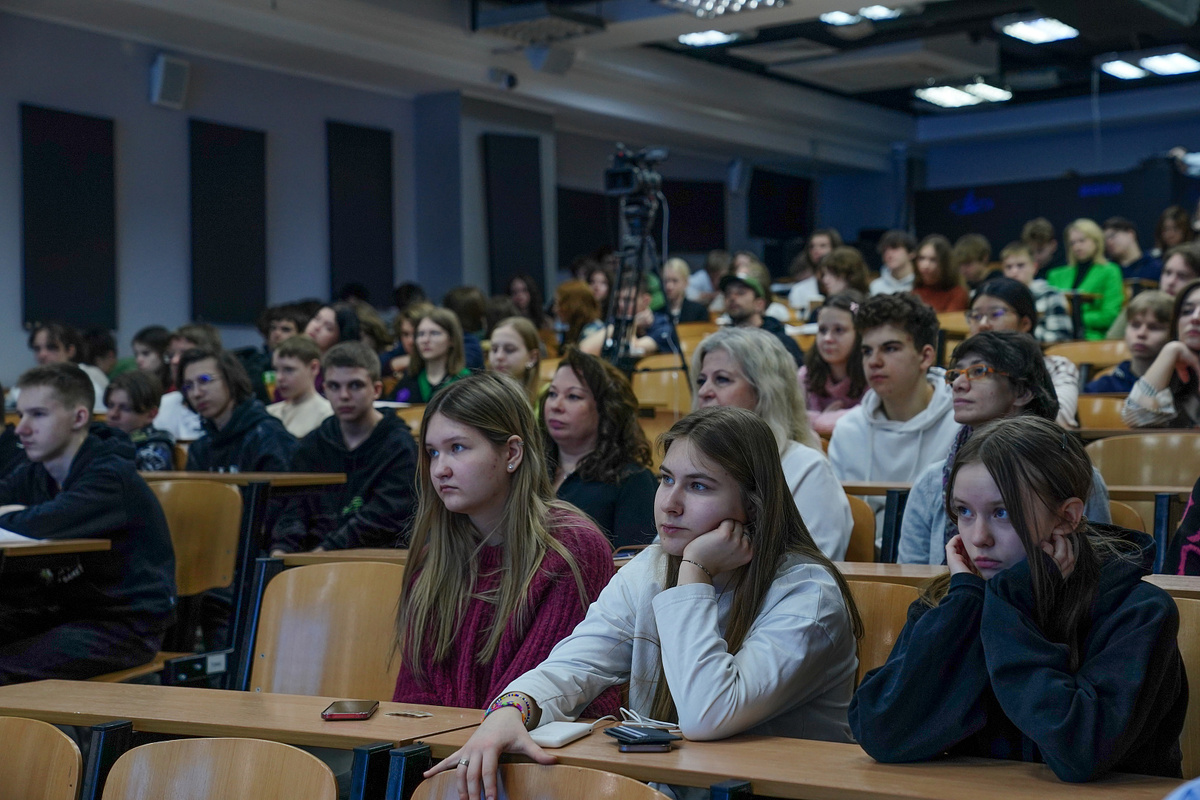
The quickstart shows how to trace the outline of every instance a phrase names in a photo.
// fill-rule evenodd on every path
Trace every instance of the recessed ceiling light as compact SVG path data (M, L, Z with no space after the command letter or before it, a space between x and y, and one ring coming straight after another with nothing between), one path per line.
M1200 71L1200 62L1181 52L1176 52L1150 56L1140 59L1139 63L1141 67L1156 74L1165 76L1192 73Z
M1003 25L1002 32L1007 35L1034 44L1040 44L1074 38L1080 34L1078 30L1056 19L1050 18L1039 18L1035 19L1016 20Z
M1099 67L1102 71L1114 77L1124 80L1132 80L1146 77L1150 73L1135 65L1123 60L1118 59L1105 62Z
M986 83L980 82L969 84L963 87L966 92L983 100L989 102L1004 102L1012 99L1012 92L1002 88L996 87Z
M900 16L902 12L898 9L894 9L881 5L872 5L858 9L858 16L876 21L896 18Z
M862 20L862 17L842 11L832 11L820 15L819 20L824 23L835 26L846 26L856 24Z
M711 19L720 16L758 9L773 8L780 8L788 4L789 0L702 0L657 0L660 4L676 10L689 12L699 18Z
M739 39L738 33L727 33L716 30L709 30L681 35L677 39L680 44L692 47L704 47L725 44Z
M918 89L914 92L917 97L934 105L946 108L956 108L975 105L985 102L983 98L951 86L937 86Z

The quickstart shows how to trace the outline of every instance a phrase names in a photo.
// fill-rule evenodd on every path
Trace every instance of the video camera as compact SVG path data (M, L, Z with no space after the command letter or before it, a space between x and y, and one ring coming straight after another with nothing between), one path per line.
M654 195L662 188L662 176L655 168L657 164L666 159L669 152L664 148L645 148L636 152L627 148L622 144L617 144L615 153L612 157L612 166L604 171L605 195L611 196Z

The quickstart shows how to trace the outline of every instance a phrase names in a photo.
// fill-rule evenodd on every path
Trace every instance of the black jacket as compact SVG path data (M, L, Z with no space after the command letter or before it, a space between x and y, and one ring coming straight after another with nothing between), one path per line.
M78 555L81 570L58 570L48 591L49 599L80 619L117 620L129 622L147 631L161 631L172 621L175 598L175 561L167 524L158 500L134 468L134 446L123 432L95 424L74 458L61 488L40 463L25 463L0 484L0 504L24 504L27 509L0 515L0 527L38 539L109 538L111 550Z
M285 472L290 470L290 464L298 442L286 429L281 421L267 413L261 402L252 398L236 406L228 424L219 431L210 420L204 419L203 424L206 434L191 444L188 450L187 469L195 471L240 472Z
M292 462L292 470L298 472L345 472L347 484L293 497L274 530L272 548L292 552L312 549L318 545L328 550L362 547L395 547L400 535L408 530L416 505L415 490L417 447L406 423L389 410L385 410L383 418L365 441L352 451L346 449L339 419L333 415L302 439Z
M778 320L763 314L761 329L774 335L782 343L797 365L797 369L804 365L804 354L794 339L787 334L784 325Z
M681 306L678 318L674 320L676 324L692 322L710 322L710 315L708 309L705 305L685 298Z
M576 506L594 520L614 548L632 545L646 545L653 542L657 534L654 521L654 500L657 489L657 481L649 470L637 464L629 464L619 484L582 480L576 472L569 475L557 491L557 497Z
M908 620L885 665L868 673L852 701L848 720L861 747L883 763L926 760L944 753L1044 762L1064 781L1087 781L1110 770L1181 778L1180 734L1188 701L1188 686L1176 640L1179 619L1175 602L1162 589L1142 581L1153 565L1154 545L1147 535L1110 526L1095 526L1140 544L1139 560L1111 559L1104 564L1084 645L1081 667L1070 671L1067 646L1048 640L1034 621L1032 587L1028 562L1009 568L986 582L970 574L955 575L942 602L931 610L919 600L909 608Z

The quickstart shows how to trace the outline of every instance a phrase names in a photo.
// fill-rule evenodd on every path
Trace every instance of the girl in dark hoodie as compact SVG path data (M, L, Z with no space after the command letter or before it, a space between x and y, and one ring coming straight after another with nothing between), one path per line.
M950 477L947 511L960 531L945 546L950 575L934 581L908 611L908 621L884 666L867 674L849 708L853 735L870 755L883 762L920 761L947 753L1044 762L1064 781L1088 781L1110 770L1181 778L1180 737L1189 693L1177 642L1178 612L1170 595L1141 579L1153 568L1154 544L1144 533L1086 522L1082 506L1093 481L1090 461L1078 440L1043 418L1024 416L996 421L977 431L958 451Z

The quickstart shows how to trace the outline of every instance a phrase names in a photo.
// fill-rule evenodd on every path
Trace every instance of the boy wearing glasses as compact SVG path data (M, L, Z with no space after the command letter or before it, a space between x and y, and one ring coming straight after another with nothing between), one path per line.
M74 364L59 363L40 366L26 372L18 381L20 422L15 428L28 460L0 484L0 527L37 539L100 538L110 540L111 549L56 561L46 569L8 567L0 587L0 685L46 678L84 679L145 663L159 650L165 630L174 616L174 553L160 504L134 467L134 447L125 435L104 425L90 426L95 397L91 379Z
M954 421L963 425L944 458L928 466L913 484L903 516L898 552L899 563L946 564L946 543L959 532L946 515L944 488L956 451L976 429L994 420L1026 414L1036 415L1053 422L1059 413L1056 391L1037 343L1025 333L1005 331L985 331L972 336L957 347L951 357L952 366L944 375L953 396ZM1089 521L1106 523L1111 521L1107 490L1099 472L1093 469L1093 489L1086 502L1085 513Z
M935 360L938 325L936 313L912 293L871 296L860 308L854 322L862 338L863 369L870 387L860 404L838 420L830 440L829 457L835 473L840 481L883 481L906 482L914 480L928 464L943 456L960 427L953 419L950 392L938 371L930 372ZM864 497L877 514L877 544L882 531L883 496Z
M345 472L347 484L293 498L273 531L272 554L313 550L331 550L362 547L396 547L399 536L407 532L416 504L414 488L417 462L417 446L406 423L390 409L377 410L374 405L382 390L379 357L361 342L344 342L331 347L323 357L324 391L335 412L300 442L292 463L294 472L321 471Z

